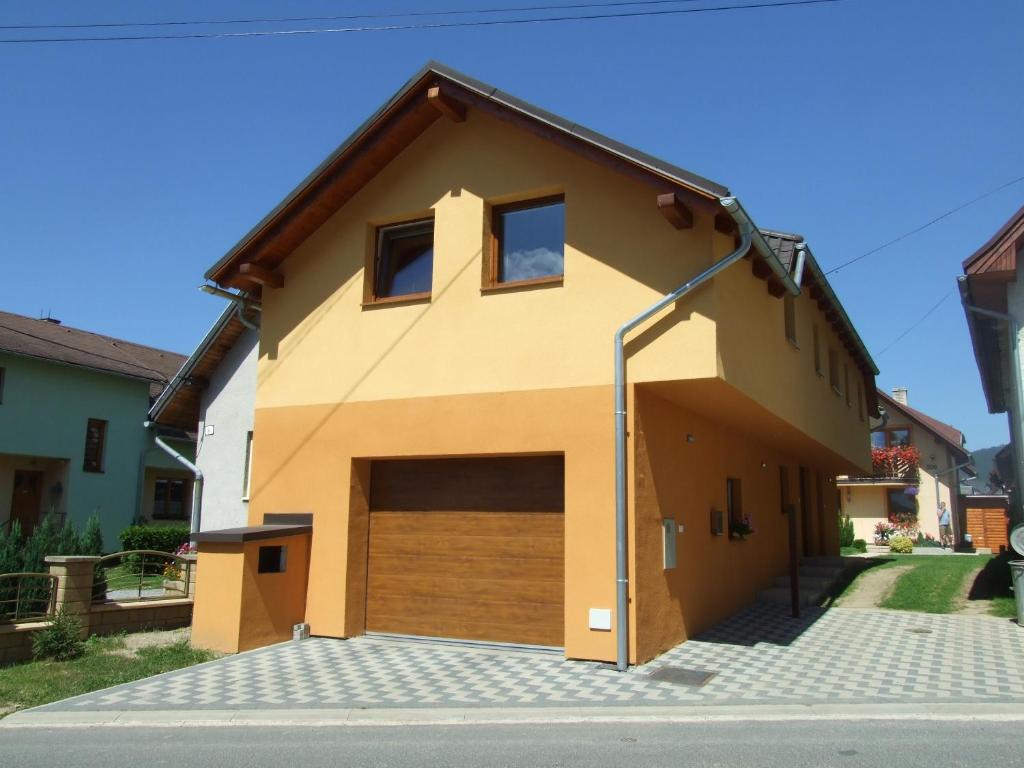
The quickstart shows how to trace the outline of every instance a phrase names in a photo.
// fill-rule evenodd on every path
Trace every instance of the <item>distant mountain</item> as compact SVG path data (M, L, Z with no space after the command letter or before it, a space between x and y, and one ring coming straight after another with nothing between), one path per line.
M976 472L976 478L966 483L973 487L975 493L982 494L992 493L988 483L988 478L994 466L994 456L1006 446L1004 445L990 447L971 451L973 462Z

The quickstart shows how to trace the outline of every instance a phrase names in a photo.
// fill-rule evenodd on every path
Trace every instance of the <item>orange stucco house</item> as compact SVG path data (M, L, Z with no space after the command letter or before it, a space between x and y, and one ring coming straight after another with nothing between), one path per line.
M877 412L874 364L802 237L760 230L726 188L571 123L438 64L422 69L206 274L210 281L260 309L261 327L248 527L201 534L193 642L231 652L290 638L293 623L307 622L313 635L347 637L374 632L561 647L568 658L640 663L708 627L749 602L788 567L788 506L796 508L799 555L837 554L835 475L857 473L870 466L867 417Z

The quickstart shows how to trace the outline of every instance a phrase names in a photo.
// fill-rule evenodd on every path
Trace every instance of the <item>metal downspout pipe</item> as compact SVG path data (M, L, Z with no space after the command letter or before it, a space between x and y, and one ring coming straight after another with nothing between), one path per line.
M169 445L158 435L154 434L154 444L193 473L194 477L192 505L190 527L190 539L194 541L196 534L200 531L202 502L202 494L204 479L203 473L198 467ZM153 426L152 422L147 421L143 424L146 428Z
M626 406L624 336L636 327L707 281L746 255L752 244L756 230L745 213L738 217L737 212L742 210L735 198L725 198L720 201L738 223L741 239L738 248L718 261L683 285L619 327L614 336L615 358L614 385L615 428L616 574L616 631L617 653L616 666L619 671L626 671L629 663L628 644L628 620L629 598L627 537L628 530L627 489Z

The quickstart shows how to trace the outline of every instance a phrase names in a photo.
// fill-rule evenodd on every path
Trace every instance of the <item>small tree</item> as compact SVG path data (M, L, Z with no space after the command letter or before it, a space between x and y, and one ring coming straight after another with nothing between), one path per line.
M55 551L47 554L68 555L76 555L81 554L81 541L77 530L71 520L68 518L58 534Z
M99 517L97 514L93 514L88 520L83 534L81 538L81 551L82 555L99 556L103 554L103 540Z
M839 521L840 547L852 547L855 537L854 525L849 515L840 514Z

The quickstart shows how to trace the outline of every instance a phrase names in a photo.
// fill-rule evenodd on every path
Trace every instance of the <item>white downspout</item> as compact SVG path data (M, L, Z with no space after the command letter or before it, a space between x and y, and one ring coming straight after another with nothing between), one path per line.
M158 435L153 435L155 445L161 449L193 473L194 477L190 532L190 539L194 541L196 534L200 531L201 518L202 494L204 479L203 473L198 467L169 445ZM154 422L146 421L143 427L148 428L154 426Z

